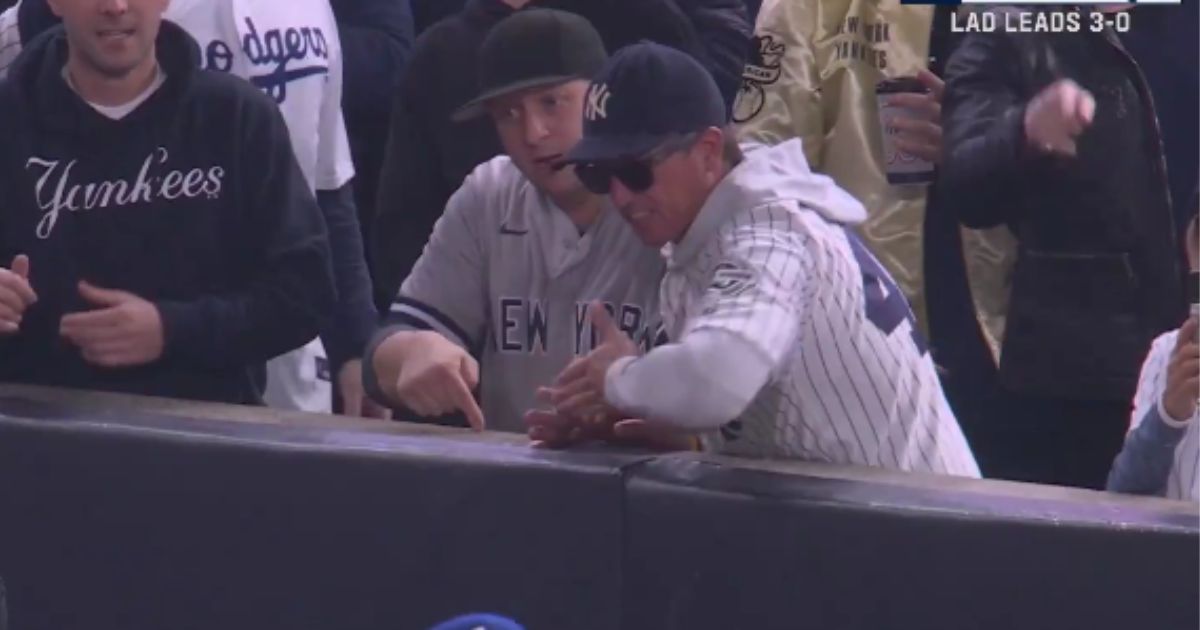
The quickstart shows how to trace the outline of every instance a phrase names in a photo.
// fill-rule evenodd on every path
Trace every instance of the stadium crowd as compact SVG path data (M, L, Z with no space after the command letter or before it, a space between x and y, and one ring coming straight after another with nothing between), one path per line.
M1100 17L1126 11L1130 20L1075 32L959 32L957 7L826 0L18 0L0 16L0 118L7 126L0 187L0 380L527 433L534 447L563 448L594 440L659 449L704 449L741 456L790 458L1083 487L1200 501L1200 349L1196 305L1200 165L1196 2L1168 8L1106 4Z

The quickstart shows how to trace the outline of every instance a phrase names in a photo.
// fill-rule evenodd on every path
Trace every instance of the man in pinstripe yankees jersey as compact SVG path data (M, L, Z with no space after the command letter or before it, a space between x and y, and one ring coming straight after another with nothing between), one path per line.
M601 320L603 344L570 364L542 395L569 417L592 417L603 408L612 417L634 417L699 433L708 449L747 456L793 458L976 477L979 469L943 394L931 360L914 326L906 301L884 269L847 228L865 217L864 207L828 179L809 170L798 140L771 147L749 145L744 152L729 135L717 88L698 64L670 48L644 42L616 53L590 87L598 106L585 108L584 139L568 154L581 181L594 192L604 192L645 243L662 248L668 267L660 290L660 305L670 342L640 356L629 341Z

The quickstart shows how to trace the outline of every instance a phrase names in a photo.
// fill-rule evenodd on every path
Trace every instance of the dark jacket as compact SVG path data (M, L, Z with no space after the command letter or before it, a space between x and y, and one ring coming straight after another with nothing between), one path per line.
M236 403L258 403L263 363L305 343L330 319L335 299L328 243L320 212L293 154L287 130L275 104L247 81L199 69L198 45L180 28L164 21L157 42L158 59L167 76L164 84L126 117L114 121L96 111L67 86L62 72L67 56L66 37L61 27L41 35L19 56L0 92L0 118L7 125L0 159L0 259L6 267L18 253L30 257L30 279L39 300L26 311L18 335L0 338L0 380ZM62 315L96 308L81 297L77 284L85 280L96 286L127 291L154 303L161 317L165 346L163 356L153 364L127 369L102 369L84 361L78 348L58 336Z
M499 0L470 0L463 12L440 21L419 37L394 101L390 132L372 233L372 269L378 306L385 310L421 252L448 199L474 167L503 151L490 121L483 119L461 124L452 122L448 116L459 106L476 96L477 51L488 30L514 10ZM717 79L728 104L732 104L741 79L751 29L742 0L544 0L533 5L569 10L587 17L598 30L610 52L641 39L650 39L688 51L702 61Z
M1111 32L1090 33L1086 14L1081 33L996 33L968 35L948 62L943 124L947 150L940 181L964 225L982 228L1008 223L1020 242L1000 367L1001 382L1007 389L1034 395L1087 400L1131 400L1141 361L1151 341L1161 332L1178 325L1184 315L1177 250L1166 183L1162 144L1150 95L1140 70ZM1096 96L1094 123L1077 139L1078 155L1074 158L1050 157L1028 147L1024 135L1025 108L1035 95L1059 78L1071 78Z
M382 166L388 132L391 104L399 79L412 51L414 36L413 17L407 0L329 0L338 24L343 56L343 111L355 167L354 196L364 237L369 234L377 196L379 172Z
M966 265L966 251L962 231L955 208L956 200L943 195L935 181L927 195L923 233L923 272L925 281L926 309L933 359L943 371L941 380L949 402L965 431L972 429L983 405L988 404L985 395L994 385L996 367L978 318ZM936 8L930 39L930 71L939 76L944 76L946 61L962 39L962 35L951 30L951 15L958 7L951 5L941 5Z
M439 21L461 11L465 4L465 0L409 0L413 16L414 30L418 36Z
M1138 5L1130 10L1129 31L1119 35L1122 42L1143 70L1155 102L1155 107L1161 126L1177 229L1181 229L1190 217L1190 210L1185 204L1191 191L1197 186L1200 165L1200 71L1179 71L1200 68L1200 49L1196 44L1200 39L1200 2L1193 0L1177 5Z
M338 299L334 318L330 319L320 333L334 376L347 360L360 358L375 328L376 314L372 306L372 289L364 249L364 240L355 205L356 198L361 182L372 177L360 171L353 183L336 190L317 190L317 201L323 215L330 243ZM46 0L23 0L18 11L19 29L24 43L57 26L60 20L51 10ZM349 55L371 56L377 48L372 38L354 33L355 43L347 44L343 35L343 69L346 80L342 93L349 94L351 81L360 85L373 82L378 73L352 65ZM369 10L375 0L333 0L354 6L355 21L386 20L387 9ZM348 116L346 121L352 152L355 148L355 131ZM381 140L375 140L374 151L382 153ZM361 156L356 153L353 157L357 168ZM372 134L359 130L359 138ZM374 182L366 184L373 192ZM368 95L359 100L369 100L372 96ZM377 137L384 132L380 131L373 134Z

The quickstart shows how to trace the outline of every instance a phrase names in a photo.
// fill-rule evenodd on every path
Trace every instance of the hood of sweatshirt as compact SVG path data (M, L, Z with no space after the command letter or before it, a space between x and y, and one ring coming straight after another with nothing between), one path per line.
M748 144L742 146L746 157L713 190L684 238L669 253L673 264L681 264L695 255L712 235L734 216L762 206L792 202L803 208L817 213L830 222L845 225L854 225L866 220L867 214L862 204L828 177L814 172L809 168L800 139L793 139L776 145Z

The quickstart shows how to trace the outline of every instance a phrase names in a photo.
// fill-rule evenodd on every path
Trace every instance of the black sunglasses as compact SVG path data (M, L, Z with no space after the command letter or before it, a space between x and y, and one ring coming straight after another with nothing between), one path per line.
M620 180L622 184L632 192L640 193L649 189L654 184L653 165L648 159L627 158L623 160L577 164L575 170L576 175L585 188L594 194L605 195L611 191L611 182L613 178Z
M640 157L628 157L609 160L576 164L575 174L586 189L596 195L605 195L610 193L612 179L616 178L626 188L635 193L646 192L654 183L654 167L675 152L686 150L695 144L698 134L691 134L662 144Z

